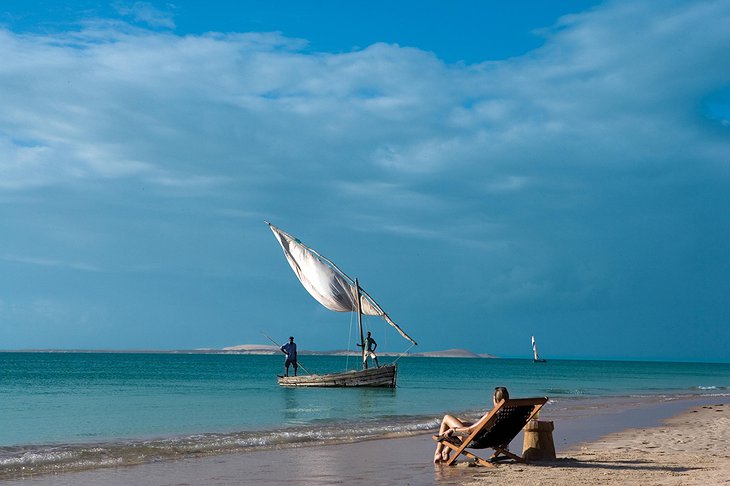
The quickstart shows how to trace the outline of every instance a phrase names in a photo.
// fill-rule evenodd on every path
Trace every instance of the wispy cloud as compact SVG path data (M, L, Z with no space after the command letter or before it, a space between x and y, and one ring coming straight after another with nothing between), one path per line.
M18 255L7 254L0 256L0 260L6 261L6 262L45 267L51 267L75 270L94 272L102 271L102 269L95 265L81 262L67 261L33 257L24 256Z
M115 5L117 12L124 16L130 17L133 21L143 23L151 27L162 27L172 29L175 27L173 13L169 11L164 11L157 8L153 5L147 2L138 1L136 2L117 2ZM168 7L172 5L168 3Z

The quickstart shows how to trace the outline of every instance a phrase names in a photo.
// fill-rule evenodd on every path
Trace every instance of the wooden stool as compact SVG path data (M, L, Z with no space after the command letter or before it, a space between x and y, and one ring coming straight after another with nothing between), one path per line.
M555 460L556 456L552 433L554 429L554 425L552 421L541 421L534 419L529 421L524 428L523 456L526 461Z

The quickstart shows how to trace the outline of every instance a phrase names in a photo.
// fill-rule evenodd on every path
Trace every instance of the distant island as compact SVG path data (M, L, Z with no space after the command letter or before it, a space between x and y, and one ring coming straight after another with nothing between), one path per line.
M249 344L218 348L208 348L169 350L143 349L30 349L0 350L2 352L63 353L123 353L176 354L231 354L254 355L276 355L281 354L279 347L272 345ZM478 354L465 349L449 349L447 350L411 353L377 352L379 356L435 357L440 358L498 358L497 356L486 354ZM302 355L337 356L360 356L360 352L353 350L335 350L323 351L299 350L298 354Z
M203 352L219 353L252 354L261 355L280 354L281 352L279 348L273 345L246 344L222 348L221 350L211 349L197 350ZM465 349L449 349L447 350L410 353L405 354L404 356L419 357L462 358L495 358L497 357L489 354L478 354ZM347 356L359 356L360 352L352 350L339 350L321 351L299 350L297 354L304 355ZM377 351L379 356L398 356L402 353L381 352Z

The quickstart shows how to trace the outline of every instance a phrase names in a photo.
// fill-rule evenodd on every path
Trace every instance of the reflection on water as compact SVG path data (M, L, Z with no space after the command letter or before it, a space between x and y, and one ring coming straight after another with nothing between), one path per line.
M383 413L382 407L378 406L385 400L394 400L397 388L358 388L354 390L358 393L358 398L357 402L361 416L370 416L379 415Z
M323 420L338 417L346 417L364 419L371 419L384 415L395 414L397 389L391 388L344 387L320 388L303 388L281 387L280 391L282 418L286 424L295 425L305 424L315 420Z
M297 395L298 390L287 387L283 387L283 394L284 402L283 413L285 421L292 424L305 422L301 416L301 412Z

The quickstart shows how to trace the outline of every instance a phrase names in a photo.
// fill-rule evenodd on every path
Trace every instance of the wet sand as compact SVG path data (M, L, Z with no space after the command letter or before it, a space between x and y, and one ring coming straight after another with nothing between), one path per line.
M527 464L502 464L495 468L472 467L465 463L451 467L430 464L434 443L428 435L343 444L182 459L124 468L111 468L30 478L5 484L79 485L229 485L236 484L291 485L295 484L322 485L344 484L369 485L543 484L586 485L590 484L669 485L700 484L730 484L730 406L720 405L721 398L704 397L666 402L651 399L638 405L630 400L613 402L608 406L596 407L592 405L577 408L567 415L556 418L554 436L558 457L555 462ZM511 445L512 450L521 450L523 437L519 436ZM549 409L540 417L550 421Z

